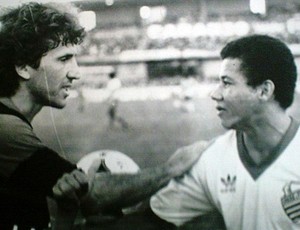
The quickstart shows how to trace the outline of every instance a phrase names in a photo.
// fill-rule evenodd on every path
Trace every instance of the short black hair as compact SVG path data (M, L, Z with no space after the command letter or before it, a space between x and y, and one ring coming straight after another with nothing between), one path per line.
M38 68L43 55L60 45L74 44L80 44L83 40L85 33L84 29L79 24L77 18L77 8L69 4L43 4L31 2L12 9L6 9L0 16L0 96L10 96L14 95L18 88L20 79L15 69L15 66L23 66L28 65L34 68Z
M265 35L257 35L257 34L240 38L228 43L221 51L221 59L230 58L237 58L241 60L241 70L246 76L248 85L255 87L261 84L266 80L270 80L274 83L275 87L274 95L275 99L283 109L289 108L293 101L297 78L297 68L291 50L283 42L276 38Z

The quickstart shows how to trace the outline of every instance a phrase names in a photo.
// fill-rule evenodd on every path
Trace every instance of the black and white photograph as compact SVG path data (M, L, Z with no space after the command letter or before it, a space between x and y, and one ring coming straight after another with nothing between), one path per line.
M300 81L298 77L300 70L300 0L30 0L0 0L0 230L216 230L300 230Z

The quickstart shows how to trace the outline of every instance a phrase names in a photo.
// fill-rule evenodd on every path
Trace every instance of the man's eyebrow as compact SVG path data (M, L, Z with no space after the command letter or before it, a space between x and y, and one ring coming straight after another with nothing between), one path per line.
M57 59L58 57L58 59L63 58L72 58L72 57L77 55L74 53L70 53L66 54L58 55Z

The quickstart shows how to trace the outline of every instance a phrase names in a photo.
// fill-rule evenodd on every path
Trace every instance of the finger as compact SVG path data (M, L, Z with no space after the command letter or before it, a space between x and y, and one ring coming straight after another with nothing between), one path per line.
M71 174L72 176L73 174L74 179L81 185L85 184L89 182L87 175L81 170L79 169L74 170Z
M73 190L77 190L80 189L81 185L79 180L77 178L75 173L73 171L71 174L67 174L63 176L62 180L60 181L60 185L67 189Z
M52 190L53 192L53 196L56 200L60 200L71 201L78 203L78 201L77 196L74 194L75 193L70 191L66 192L64 188L61 188L61 186L58 185L54 186Z
M75 192L80 189L80 185L73 175L66 174L60 179L59 179L55 186L53 188L53 192L56 197L66 198L73 199L77 199L76 193Z
M64 174L62 178L58 180L57 184L54 187L53 193L58 197L65 197L69 199L74 199L78 200L79 199L88 192L88 186L89 188L87 176L82 172L78 170L74 170L69 174Z
M66 189L64 185L61 184L63 183L57 183L57 184L53 186L52 191L54 198L59 199L77 199L75 198L74 197L74 193L73 195L71 190Z
M56 197L62 197L63 195L63 193L58 186L58 184L54 185L54 187L52 188L52 192L54 196L54 197L58 198Z
M95 159L90 167L88 171L88 175L89 177L93 177L95 175L99 168L101 163L101 161L100 157L96 159Z
M75 170L72 174L77 181L80 187L78 188L76 192L79 197L83 196L84 195L88 192L89 188L89 180L87 176L84 172L79 170Z
M70 186L67 182L66 184L65 181L61 181L63 182L59 182L56 187L58 191L58 194L61 194L62 199L63 197L71 199L76 199L76 197L74 187Z

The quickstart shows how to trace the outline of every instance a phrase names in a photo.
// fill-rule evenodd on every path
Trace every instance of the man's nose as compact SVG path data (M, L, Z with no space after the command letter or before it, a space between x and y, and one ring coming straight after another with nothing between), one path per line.
M81 74L79 70L79 68L77 71L73 70L69 71L67 75L68 78L74 80L79 80L81 78Z
M211 99L216 101L220 101L223 100L223 96L220 88L220 85L218 85L210 94Z
M76 60L77 59L74 59L70 68L69 72L67 73L67 77L70 79L77 80L81 78L81 74L80 69Z

